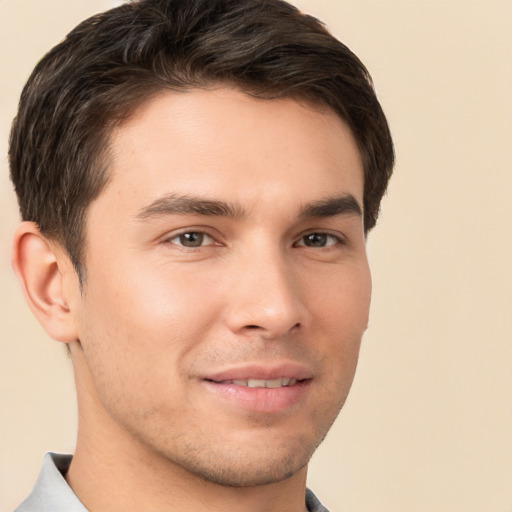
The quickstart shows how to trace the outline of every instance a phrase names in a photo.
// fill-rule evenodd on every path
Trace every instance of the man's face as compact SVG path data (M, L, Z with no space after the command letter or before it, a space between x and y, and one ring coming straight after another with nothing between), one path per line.
M292 100L257 100L233 89L221 88L212 91L166 92L147 103L111 138L111 181L89 208L86 227L86 280L83 296L77 293L73 303L83 355L75 357L79 394L88 394L88 423L125 438L133 453L148 454L208 480L226 485L257 485L281 480L303 469L342 407L353 379L361 338L367 325L371 286L362 221L363 171L358 149L347 126L333 112L316 110Z

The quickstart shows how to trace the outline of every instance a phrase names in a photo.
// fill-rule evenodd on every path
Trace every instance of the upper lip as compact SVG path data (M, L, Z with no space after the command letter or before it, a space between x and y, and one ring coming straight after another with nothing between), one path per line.
M210 373L205 375L204 379L216 382L253 379L266 380L270 380L280 378L287 378L299 380L305 380L313 378L312 371L306 366L302 364L293 362L286 362L282 363L253 363L240 365L231 367Z

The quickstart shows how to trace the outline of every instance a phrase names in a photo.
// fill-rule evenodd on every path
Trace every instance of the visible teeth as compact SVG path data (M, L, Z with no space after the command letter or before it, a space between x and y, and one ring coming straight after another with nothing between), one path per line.
M280 378L276 379L270 380L265 381L265 387L270 388L275 388L282 387L283 385L282 379Z
M266 382L265 380L253 379L248 379L248 387L253 387L251 388L260 387L266 387Z
M232 380L233 384L240 386L246 387L257 388L276 388L290 386L296 384L297 379L289 378L278 378L274 379L265 380L261 379L248 379Z

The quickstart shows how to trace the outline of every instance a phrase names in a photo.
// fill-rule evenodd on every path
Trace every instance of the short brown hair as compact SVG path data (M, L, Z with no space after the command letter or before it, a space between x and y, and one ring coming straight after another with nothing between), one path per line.
M246 93L263 98L293 97L331 108L348 123L357 141L364 165L364 224L367 231L375 225L381 201L393 168L394 152L388 124L374 91L370 75L362 63L347 47L332 36L319 21L281 0L138 0L88 18L72 31L38 63L22 92L18 114L13 123L9 151L11 175L18 197L22 218L36 222L42 233L65 246L81 280L83 276L84 222L87 206L98 196L108 180L108 171L105 157L110 131L129 117L141 103L164 89L180 91L220 82L234 85Z

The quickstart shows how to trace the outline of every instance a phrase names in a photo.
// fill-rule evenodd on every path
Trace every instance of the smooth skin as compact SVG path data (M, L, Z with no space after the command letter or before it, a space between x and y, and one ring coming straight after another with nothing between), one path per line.
M287 99L260 101L226 85L206 90L164 92L143 104L127 122L110 135L109 183L88 209L86 222L85 281L82 289L63 248L41 235L33 223L23 222L15 235L13 264L31 308L52 338L70 344L79 404L79 430L75 455L66 479L85 506L96 512L120 510L259 512L303 512L307 463L341 409L353 380L362 336L367 326L371 287L362 217L363 173L360 155L350 129L333 111ZM298 381L286 387L251 389L232 380L294 378Z

